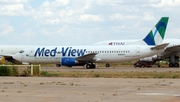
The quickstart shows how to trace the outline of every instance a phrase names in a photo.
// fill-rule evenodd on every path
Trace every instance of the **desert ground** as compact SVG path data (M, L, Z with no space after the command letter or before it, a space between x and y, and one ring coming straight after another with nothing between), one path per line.
M160 79L134 78L77 78L55 77L0 77L0 101L3 102L25 102L23 101L30 102L180 102L180 79L163 79L165 78ZM107 68L87 69L75 67L71 68L63 67L58 68L56 67L42 67L42 70L55 71L92 71L90 70L99 71L180 71L180 68L144 68L122 67Z
M88 69L84 68L81 66L75 66L71 68L67 67L42 67L41 70L44 71L104 71L102 72L106 71L110 71L119 72L119 71L124 72L156 72L154 71L159 72L169 72L169 71L173 72L180 71L180 67L176 68L170 68L166 66L159 67L161 68L154 66L156 67L152 67L148 68L147 67L143 68L138 68L140 67L135 68L131 65L127 65L129 66L112 67L99 67L95 69Z

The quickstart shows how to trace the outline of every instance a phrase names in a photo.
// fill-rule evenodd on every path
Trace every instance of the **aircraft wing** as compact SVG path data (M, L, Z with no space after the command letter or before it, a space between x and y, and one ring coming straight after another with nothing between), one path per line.
M159 55L161 58L162 59L168 58L169 56L174 55L179 56L180 49L180 45L175 46L167 47L164 51L164 52Z
M93 59L97 53L92 53L82 56L76 58L77 61L92 61Z
M177 52L175 51L180 52L180 45L177 45L175 46L168 47L164 50L166 51L170 52L169 51L173 52Z
M154 47L150 48L153 50L156 50L163 49L170 43L163 43L165 44L158 45Z

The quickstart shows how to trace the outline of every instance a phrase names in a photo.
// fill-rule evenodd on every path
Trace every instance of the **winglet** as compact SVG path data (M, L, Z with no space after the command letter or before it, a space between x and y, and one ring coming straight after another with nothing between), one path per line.
M165 33L167 26L169 17L162 17L159 21L155 26L148 34L143 40L147 45L153 45L153 46L162 44L164 39Z

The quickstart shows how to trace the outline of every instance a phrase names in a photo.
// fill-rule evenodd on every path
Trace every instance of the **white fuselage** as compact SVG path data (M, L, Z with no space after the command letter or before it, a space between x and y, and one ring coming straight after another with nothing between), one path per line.
M164 51L162 50L164 49L158 50L150 50L151 46L137 45L132 45L134 46L129 45L127 46L56 46L38 47L33 47L26 49L25 48L23 53L18 53L13 56L13 58L17 60L22 62L33 63L60 63L61 58L65 58L63 57L70 58L76 58L93 53L97 53L93 59L93 62L113 62L130 61L145 57L151 56L157 54Z
M25 45L0 45L0 56L11 56L26 48L32 47L33 46Z
M127 40L121 39L123 40L109 40L97 42L92 45L95 46L119 46L130 45L134 45L135 43L136 42L140 40L138 39L125 39ZM175 45L180 45L180 39L176 38L171 38L173 39L164 39L163 43L168 43L170 44L166 47L177 46Z

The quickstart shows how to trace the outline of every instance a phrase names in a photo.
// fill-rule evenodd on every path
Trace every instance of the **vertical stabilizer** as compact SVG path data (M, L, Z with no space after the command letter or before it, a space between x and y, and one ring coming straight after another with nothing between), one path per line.
M154 28L153 26L153 28L143 40L147 45L155 46L156 45L162 44L164 39L165 34L168 22L169 17L162 17L159 21L155 26Z

